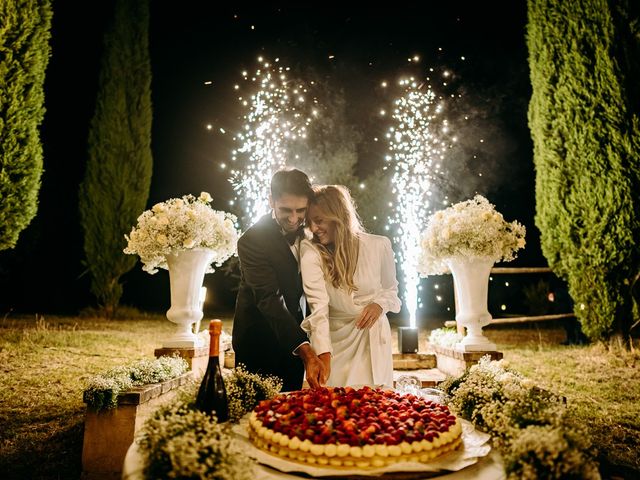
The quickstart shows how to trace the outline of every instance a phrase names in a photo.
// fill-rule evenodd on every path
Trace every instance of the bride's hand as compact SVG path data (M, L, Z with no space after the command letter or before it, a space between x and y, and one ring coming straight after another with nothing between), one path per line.
M376 303L370 303L363 309L361 313L356 319L356 327L362 329L367 328L371 328L377 320L381 315L383 310L381 306Z

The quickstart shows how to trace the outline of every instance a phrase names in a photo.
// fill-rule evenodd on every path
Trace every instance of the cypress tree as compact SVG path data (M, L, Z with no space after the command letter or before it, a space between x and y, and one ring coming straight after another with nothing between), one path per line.
M605 339L615 335L627 337L631 324L639 316L632 295L633 280L640 269L639 235L640 139L637 90L638 57L637 12L631 10L626 0L578 0L570 2L551 0L529 0L527 34L530 71L533 92L529 107L529 124L533 141L536 173L536 224L541 233L542 250L554 272L568 282L576 313L584 331L591 339Z
M107 317L113 317L122 294L121 276L133 268L137 259L122 253L127 243L124 237L145 207L148 199L152 171L151 136L152 111L151 102L151 74L148 33L149 25L149 5L147 0L138 1L116 0L113 22L106 33L105 37L95 112L90 125L88 145L88 159L85 176L81 184L79 199L81 219L84 232L84 247L87 268L91 276L91 289Z
M38 195L43 167L43 152L38 129L44 117L44 80L51 49L49 44L52 14L51 3L47 0L2 0L0 4L0 251L15 247L21 231L27 227L36 214Z

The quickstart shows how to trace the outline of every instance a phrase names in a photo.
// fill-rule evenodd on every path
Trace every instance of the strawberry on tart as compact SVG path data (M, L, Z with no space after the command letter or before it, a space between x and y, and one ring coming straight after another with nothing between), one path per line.
M295 391L262 401L249 416L249 438L257 448L286 459L314 465L337 467L379 468L390 464L408 461L427 462L460 446L462 429L460 420L449 411L448 407L411 394L400 394L394 391L365 387L356 390L350 387L326 387L318 389Z

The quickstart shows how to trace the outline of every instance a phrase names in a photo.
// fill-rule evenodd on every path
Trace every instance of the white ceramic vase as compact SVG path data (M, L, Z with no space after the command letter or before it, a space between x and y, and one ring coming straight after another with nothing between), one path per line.
M496 345L483 335L482 328L491 322L492 317L488 311L487 305L488 297L488 285L490 272L495 260L485 257L477 257L473 258L452 258L445 260L452 273L456 297L456 322L466 328L466 333L462 341L455 344L454 349L461 351L496 351Z
M210 249L198 248L179 251L166 257L169 271L171 298L171 306L166 315L169 320L177 325L177 331L162 343L164 348L192 348L204 346L203 340L193 333L192 325L202 319L203 315L200 299L200 292L203 282L205 272L214 255L214 251Z

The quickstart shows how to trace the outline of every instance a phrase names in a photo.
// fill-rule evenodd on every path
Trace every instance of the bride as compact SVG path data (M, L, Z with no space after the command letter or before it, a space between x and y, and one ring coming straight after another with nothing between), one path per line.
M327 386L365 385L393 387L393 364L390 327L386 312L400 312L401 303L398 294L394 257L389 238L366 233L360 223L348 190L341 185L314 186L315 197L309 205L307 223L313 234L312 240L304 239L300 247L300 264L304 288L311 314L303 320L302 327L309 333L312 346L316 352L331 352L329 374Z

